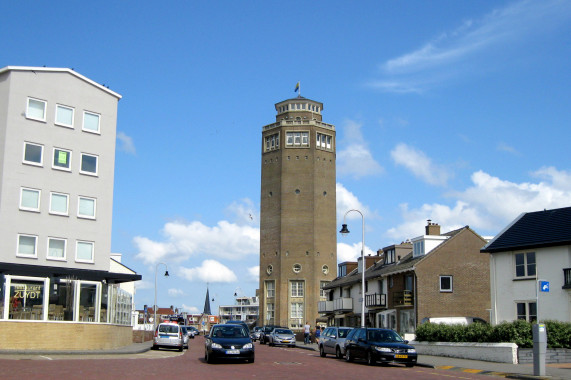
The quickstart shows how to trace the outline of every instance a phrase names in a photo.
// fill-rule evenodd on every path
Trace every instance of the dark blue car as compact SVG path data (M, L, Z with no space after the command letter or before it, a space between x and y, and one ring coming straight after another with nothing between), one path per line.
M408 367L414 366L417 361L417 354L415 348L407 343L399 334L392 330L375 328L355 328L350 332L345 341L345 357L347 361L352 361L356 358L365 359L369 365L373 365L378 362L383 363L400 363L404 364Z
M249 330L245 327L239 324L218 324L211 327L210 334L206 336L205 345L205 361L210 364L219 359L240 360L245 360L253 364L255 357L254 346L249 335Z

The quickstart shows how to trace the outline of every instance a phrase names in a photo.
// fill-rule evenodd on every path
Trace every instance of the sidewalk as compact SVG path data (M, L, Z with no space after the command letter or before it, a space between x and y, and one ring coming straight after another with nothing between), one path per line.
M153 343L152 340L142 343L133 343L130 345L114 349L91 350L79 351L74 351L70 350L66 351L56 351L26 350L22 351L18 350L0 350L0 355L11 355L9 354L18 355L47 355L45 354L54 355L94 355L117 354L136 354L145 352L150 350Z
M417 365L426 367L461 372L466 372L487 375L491 375L514 379L539 379L562 380L567 380L571 379L571 363L559 364L546 364L546 377L539 377L533 376L533 364L514 364L490 362L455 358L437 356L419 355ZM318 345L315 343L308 344L298 343L297 348L319 352Z

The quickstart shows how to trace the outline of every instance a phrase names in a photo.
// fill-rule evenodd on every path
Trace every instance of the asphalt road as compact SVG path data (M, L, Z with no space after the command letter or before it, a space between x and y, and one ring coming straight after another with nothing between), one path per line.
M462 372L458 373L445 370L422 367L407 368L399 365L383 366L369 366L362 362L349 363L331 357L321 358L318 352L296 348L271 347L255 343L256 355L255 363L231 362L208 364L204 362L204 337L198 337L190 342L190 348L182 353L168 350L150 351L138 354L90 355L4 355L0 356L0 378L8 380L13 379L23 380L102 379L106 380L117 379L125 380L164 379L286 379L290 380L301 379L369 379L373 378L414 380L415 379L491 379L500 377L480 375Z

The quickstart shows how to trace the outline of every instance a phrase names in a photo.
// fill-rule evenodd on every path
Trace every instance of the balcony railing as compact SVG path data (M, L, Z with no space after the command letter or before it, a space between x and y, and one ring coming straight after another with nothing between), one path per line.
M319 301L318 304L318 312L321 313L333 312L333 301Z
M351 298L338 298L333 301L333 310L339 312L339 311L344 312L353 310L353 299Z
M394 292L393 295L393 302L394 306L410 306L414 305L414 301L413 292L409 290L404 290L406 291L398 292Z
M562 288L565 289L571 289L571 268L565 268L563 269L564 277L564 284Z
M368 307L386 307L386 294L380 294L377 293L373 294L366 294L365 297L365 306Z

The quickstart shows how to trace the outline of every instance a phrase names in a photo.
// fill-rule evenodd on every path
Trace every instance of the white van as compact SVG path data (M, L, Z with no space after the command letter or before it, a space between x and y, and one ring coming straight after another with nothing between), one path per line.
M183 351L184 345L184 339L182 327L175 323L161 323L156 327L153 343L152 349L157 349L161 347L174 348L178 348L179 351Z

